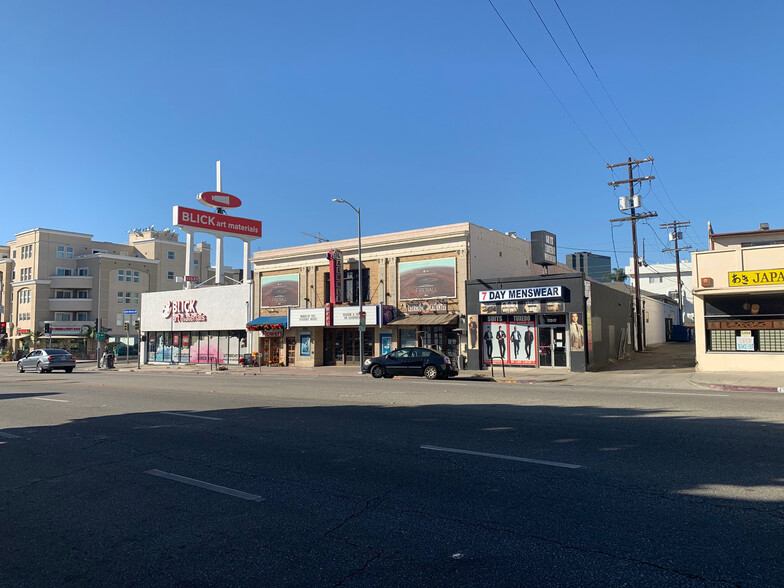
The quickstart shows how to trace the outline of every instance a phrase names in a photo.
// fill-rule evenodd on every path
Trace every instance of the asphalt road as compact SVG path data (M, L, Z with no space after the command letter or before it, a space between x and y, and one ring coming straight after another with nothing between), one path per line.
M204 375L86 372L20 375L3 365L0 373L0 569L2 586L454 586L593 585L668 586L711 585L772 586L784 584L784 394L635 388L582 389L566 386L325 377Z

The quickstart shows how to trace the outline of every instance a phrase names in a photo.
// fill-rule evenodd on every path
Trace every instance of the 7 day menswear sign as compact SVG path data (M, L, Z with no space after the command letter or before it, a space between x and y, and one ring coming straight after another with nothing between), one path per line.
M500 302L516 300L528 300L548 298L557 298L562 296L562 286L546 286L544 287L532 287L512 289L504 289L485 291L479 291L479 302Z

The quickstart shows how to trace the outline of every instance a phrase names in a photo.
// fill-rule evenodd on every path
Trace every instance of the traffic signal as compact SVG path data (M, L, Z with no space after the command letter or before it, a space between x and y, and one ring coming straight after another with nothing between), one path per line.
M134 322L134 326L137 331L140 329L140 319L136 318Z
M49 323L45 323L44 326L44 333L46 334L50 334L51 330L50 324Z
M4 320L3 322L0 322L0 336L5 335L6 335L7 331L7 324Z
M129 331L130 327L130 325L129 321L125 321L124 324L124 329L127 331Z

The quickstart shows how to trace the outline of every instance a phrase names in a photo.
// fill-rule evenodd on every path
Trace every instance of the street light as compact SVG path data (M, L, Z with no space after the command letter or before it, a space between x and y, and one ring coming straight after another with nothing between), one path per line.
M364 342L363 299L362 259L361 230L361 216L360 209L344 199L333 198L332 201L338 203L343 203L348 205L357 213L358 221L358 276L359 286L358 290L359 294L359 346L360 374L361 374L364 361Z

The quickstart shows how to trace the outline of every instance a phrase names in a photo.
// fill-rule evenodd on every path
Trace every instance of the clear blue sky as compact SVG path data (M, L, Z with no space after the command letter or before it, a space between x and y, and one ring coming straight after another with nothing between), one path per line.
M95 234L95 239L124 242L129 227L171 227L172 205L197 206L195 194L215 188L215 161L222 160L224 190L244 200L236 215L263 220L263 237L252 250L314 243L304 232L339 240L356 236L356 215L346 206L329 201L340 196L361 207L364 235L466 221L527 237L533 229L557 233L560 260L577 249L609 254L626 266L632 246L628 222L611 231L609 219L619 217L617 194L606 183L614 178L604 164L654 155L655 169L644 165L639 174L658 176L642 189L644 209L658 211L659 217L639 226L649 262L671 260L660 252L667 240L660 222L691 220L684 244L705 249L708 220L718 233L754 229L762 222L784 229L779 181L784 131L783 3L779 1L649 2L557 0L607 90L634 134L624 124L576 44L553 0L533 1L608 125L585 94L527 1L492 0L568 113L559 105L487 0L369 1L142 1L132 2L27 0L0 4L0 178L2 243L35 226ZM227 241L227 264L240 266L241 246Z

